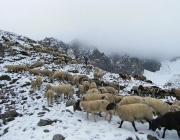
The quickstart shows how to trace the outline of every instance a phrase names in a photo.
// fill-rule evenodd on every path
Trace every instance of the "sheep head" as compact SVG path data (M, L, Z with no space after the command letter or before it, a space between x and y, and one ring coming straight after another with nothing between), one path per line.
M111 103L107 105L106 110L113 110L116 106L116 104L115 103Z
M157 119L153 119L151 122L151 128L154 132L158 127L159 131L161 128L159 123Z
M81 111L83 110L80 108L80 100L76 100L78 101L73 105L73 109L74 113L76 110Z

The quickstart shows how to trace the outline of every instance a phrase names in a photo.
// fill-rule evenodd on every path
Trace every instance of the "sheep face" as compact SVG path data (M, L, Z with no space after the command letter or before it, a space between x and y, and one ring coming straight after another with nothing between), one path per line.
M151 128L154 132L158 127L159 131L161 129L160 126L159 122L155 119L151 121Z
M81 111L82 111L81 107L80 106L80 100L79 100L74 104L73 109L75 113L76 110Z
M106 110L109 110L107 111L112 110L116 107L116 104L115 103L111 103L107 105Z

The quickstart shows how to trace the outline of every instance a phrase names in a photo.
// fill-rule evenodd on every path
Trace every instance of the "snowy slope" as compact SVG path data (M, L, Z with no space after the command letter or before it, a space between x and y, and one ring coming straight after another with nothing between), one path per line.
M31 80L36 78L36 76L31 74L27 71L20 73L9 73L6 68L3 67L6 65L16 65L27 64L31 65L37 60L42 60L45 58L51 59L52 55L45 53L41 53L41 56L39 53L32 50L28 51L33 55L29 56L23 56L20 54L13 56L9 55L9 53L5 51L5 57L1 59L3 59L3 63L0 64L0 76L7 75L11 77L11 81L4 80L0 80L0 87L1 85L0 94L0 109L1 115L11 110L15 110L21 115L8 122L4 124L2 119L0 119L0 140L27 140L31 139L36 140L51 140L55 134L60 134L65 137L66 140L93 140L97 139L104 140L125 140L129 139L138 140L148 140L147 136L150 135L160 139L164 130L157 130L154 132L148 129L148 123L143 124L138 122L135 123L137 128L140 131L135 132L130 122L124 122L122 128L118 128L120 120L117 115L113 115L112 121L110 123L102 117L95 115L97 122L95 123L91 114L90 114L88 120L86 117L86 112L80 111L73 112L73 106L66 107L66 103L67 99L64 99L61 103L61 101L54 100L54 103L52 107L47 107L47 102L43 95L45 91L45 87L47 83L50 83L50 79L47 77L43 77L43 83L40 89L33 91L30 85L26 84L31 82ZM171 63L166 62L165 67L162 66L162 68L159 72L155 73L151 73L146 70L145 74L149 80L150 78L155 84L151 85L162 85L172 78L170 76L174 76L176 72L176 68L177 64ZM105 81L115 81L122 85L127 87L118 94L124 95L128 95L128 92L133 86L142 85L146 86L151 84L136 80L132 79L131 81L124 81L118 78L118 74L112 73L107 72L103 79ZM38 69L60 70L68 72L68 70L72 70L76 69L80 72L76 74L86 74L89 78L93 78L93 70L87 70L83 68L83 64L69 64L64 66L52 64L46 64ZM179 139L175 130L167 130L165 140L175 140ZM43 126L37 126L40 119L56 121L49 125ZM17 35L11 35L12 39L26 45L27 47L31 47L29 44L19 40ZM55 85L62 84L62 82L56 80L50 84ZM9 33L0 31L1 35L8 37ZM16 46L11 46L12 49L19 50L24 50ZM75 93L74 96L75 100L79 99L78 98ZM73 86L76 92L78 89L74 86ZM74 75L74 72L69 74ZM103 117L106 114L102 113ZM10 82L15 81L14 84ZM33 45L39 45L38 43ZM168 97L167 100L171 100ZM172 75L169 74L173 72ZM169 67L169 72L168 69L168 65Z
M155 72L151 72L146 70L145 69L144 74L147 78L147 79L151 80L156 84L160 86L170 87L168 88L176 87L176 88L180 87L180 59L178 59L174 61L165 61L161 62L162 65L159 71ZM170 83L172 84L167 84Z

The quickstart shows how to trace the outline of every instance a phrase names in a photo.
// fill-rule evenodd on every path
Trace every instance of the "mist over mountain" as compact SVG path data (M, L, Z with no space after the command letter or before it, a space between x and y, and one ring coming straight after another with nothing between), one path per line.
M129 55L125 53L123 53L119 54L114 52L114 53L107 55L103 52L100 52L98 48L98 47L91 46L86 42L82 42L77 39L73 40L70 44L63 43L63 42L58 40L51 37L52 38L46 38L43 40L42 41L51 46L64 51L69 55L70 55L75 58L75 56L79 56L77 57L82 60L84 55L88 57L89 59L89 63L95 66L97 66L106 71L117 73L124 73L133 75L138 74L142 74L144 73L144 69L154 72L160 69L161 65L160 62L157 61L152 59L146 58L140 58Z

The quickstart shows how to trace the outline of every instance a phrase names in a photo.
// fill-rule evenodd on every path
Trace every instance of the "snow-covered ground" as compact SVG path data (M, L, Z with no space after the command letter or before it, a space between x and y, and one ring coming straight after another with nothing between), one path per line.
M177 61L165 61L161 62L162 65L159 71L155 72L151 72L146 70L145 69L144 74L147 78L147 79L151 80L156 84L160 86L163 86L167 84L165 83L172 83L172 86L175 87L180 88L180 59L175 60Z
M118 128L120 120L117 115L113 115L112 120L109 124L107 120L104 120L104 113L102 113L102 117L95 115L97 122L94 122L91 113L87 120L85 111L79 111L73 112L73 106L66 107L66 99L61 102L54 102L53 107L48 107L47 102L43 95L45 91L45 85L51 81L47 77L43 77L43 84L39 90L32 91L30 85L26 86L23 86L37 77L33 75L30 75L28 71L21 73L8 73L6 68L3 67L10 64L17 65L26 63L31 64L37 60L41 60L42 57L51 58L51 56L44 53L42 53L40 57L39 53L34 53L31 57L27 56L21 60L13 61L13 59L19 58L19 55L15 56L8 56L6 52L4 62L0 64L0 76L7 75L11 77L11 81L14 79L18 80L14 83L10 85L10 81L0 80L0 84L2 87L0 94L8 98L5 103L1 103L3 99L0 99L0 108L1 114L6 113L4 112L9 111L7 106L11 107L17 111L21 116L16 117L14 120L7 122L7 124L3 124L3 120L0 120L0 140L31 140L29 139L37 140L49 140L53 139L53 135L60 134L64 136L66 140L94 140L98 139L103 140L124 140L128 139L139 140L147 140L147 135L150 135L160 139L163 133L163 129L154 131L148 130L148 123L143 124L139 122L135 122L138 132L135 132L130 122L123 122L122 128ZM180 62L178 59L176 62L163 62L162 67L160 71L153 73L146 70L144 74L148 79L153 81L155 85L162 87L176 74L179 74ZM126 82L118 78L118 74L108 72L103 78L104 81L117 81L121 85L126 86L125 90L120 92L119 94L129 94L127 93L133 86L141 84L145 86L150 84L133 79ZM76 74L86 74L89 78L93 78L93 70L88 71L82 68L82 64L77 65L75 64L66 65L66 66L62 68L53 64L47 64L37 69L44 69L46 68L66 71L76 69L80 72ZM166 133L165 140L178 140L179 138L175 130L167 130ZM37 126L40 119L55 121L52 124L44 126ZM56 85L61 84L60 82L56 81L50 84ZM75 100L79 98L74 94ZM12 47L15 49L20 49L16 47ZM74 87L77 92L77 89L74 85ZM169 97L167 100L171 100ZM12 104L13 101L16 104Z

